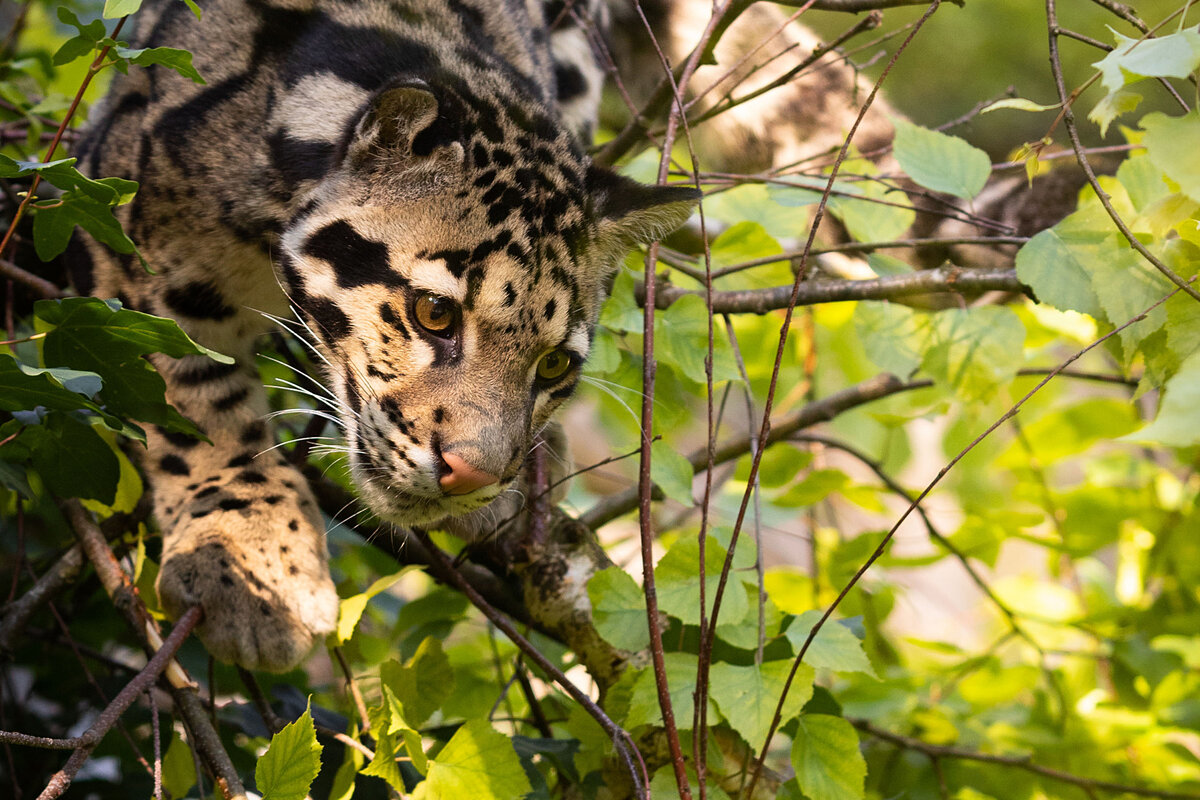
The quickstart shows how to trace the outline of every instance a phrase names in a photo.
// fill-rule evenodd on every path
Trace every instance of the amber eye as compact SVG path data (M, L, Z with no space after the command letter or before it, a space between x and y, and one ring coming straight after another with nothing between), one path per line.
M556 349L542 357L537 366L537 376L544 381L549 381L558 379L568 371L572 364L570 356L561 349Z
M425 293L418 296L414 304L414 315L418 323L426 330L438 336L448 336L453 333L457 316L457 305L454 301L447 298L429 293Z

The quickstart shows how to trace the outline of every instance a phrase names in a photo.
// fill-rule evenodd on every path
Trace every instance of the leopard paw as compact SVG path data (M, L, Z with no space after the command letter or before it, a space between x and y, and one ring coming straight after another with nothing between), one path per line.
M339 601L328 570L323 526L310 497L273 494L248 499L218 492L195 500L166 535L157 587L161 605L171 617L178 617L192 605L201 605L206 615L197 632L211 655L252 670L285 671L300 663L319 639L336 627Z

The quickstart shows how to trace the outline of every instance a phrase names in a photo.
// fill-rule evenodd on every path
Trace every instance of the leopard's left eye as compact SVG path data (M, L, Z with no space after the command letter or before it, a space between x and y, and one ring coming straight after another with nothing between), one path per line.
M552 381L561 377L572 367L572 361L569 355L563 349L555 349L542 357L537 366L537 377L543 381Z
M451 299L430 293L424 293L416 297L413 306L413 312L416 319L422 328L437 336L445 338L454 334L456 327L458 312L458 305Z

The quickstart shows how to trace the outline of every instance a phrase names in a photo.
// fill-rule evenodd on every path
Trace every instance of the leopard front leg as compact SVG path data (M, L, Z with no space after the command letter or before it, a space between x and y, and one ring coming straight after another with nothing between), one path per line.
M282 671L295 666L311 649L314 642L335 627L339 601L329 575L323 520L304 479L272 446L265 394L248 355L230 366L195 357L161 364L171 402L200 425L213 444L176 434L151 431L146 469L153 488L155 513L164 531L162 562L157 584L161 605L174 618L198 603L206 613L198 634L214 657L249 668Z

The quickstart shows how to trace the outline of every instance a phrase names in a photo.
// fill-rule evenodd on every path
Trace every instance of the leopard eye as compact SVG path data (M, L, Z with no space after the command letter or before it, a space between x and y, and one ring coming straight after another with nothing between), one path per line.
M423 293L416 298L413 309L416 320L425 330L438 336L446 337L454 334L458 313L457 304L451 299L430 293Z
M552 381L561 377L572 367L572 361L569 355L562 349L555 349L542 357L537 366L537 377L544 381Z

